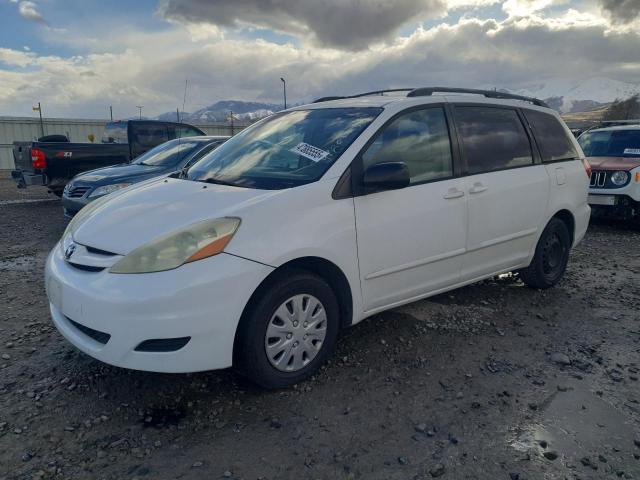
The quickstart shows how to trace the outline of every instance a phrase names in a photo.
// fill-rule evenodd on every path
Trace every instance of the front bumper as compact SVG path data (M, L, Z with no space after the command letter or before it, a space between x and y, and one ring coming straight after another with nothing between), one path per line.
M92 201L100 197L98 197L89 199L86 195L82 197L78 198L71 198L63 194L61 200L65 215L71 217L77 213L81 209Z
M225 253L210 258L184 265L174 270L147 274L118 275L109 273L107 269L97 272L86 271L75 267L66 262L58 244L46 259L45 282L53 322L65 338L88 355L111 365L140 370L160 372L190 372L231 367L235 333L242 312L251 295L263 279L272 271L271 267ZM186 345L174 351L151 352L135 350L142 343L150 340L183 338L190 337ZM87 328L108 335L108 340L91 334Z

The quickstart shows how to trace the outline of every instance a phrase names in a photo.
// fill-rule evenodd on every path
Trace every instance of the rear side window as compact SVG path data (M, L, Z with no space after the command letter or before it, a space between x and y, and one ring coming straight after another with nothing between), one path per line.
M454 109L456 122L468 165L469 174L475 174L529 165L533 164L533 157L530 142L520 118L515 110L502 108L478 106L459 106Z
M176 138L180 138L196 136L201 136L202 132L194 128L189 126L179 125L169 126L169 136L171 139Z
M367 168L374 164L389 162L403 162L407 165L410 175L410 180L412 184L450 177L453 176L451 147L445 114L442 108L431 108L413 111L398 116L381 130L376 138L362 155L363 167Z
M524 113L533 131L544 162L572 159L579 158L565 129L555 116L543 112L532 110L525 110Z
M165 142L169 139L166 125L161 124L157 125L150 124L146 125L142 125L136 126L133 130L133 142L137 143L141 148L148 149Z

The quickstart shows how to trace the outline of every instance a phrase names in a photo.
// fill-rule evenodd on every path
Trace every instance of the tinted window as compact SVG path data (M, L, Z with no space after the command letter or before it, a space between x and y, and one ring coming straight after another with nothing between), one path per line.
M543 161L551 161L577 158L578 156L570 139L566 131L557 118L552 115L543 112L531 110L526 110L525 115L528 121L531 126L540 149Z
M400 116L384 127L362 156L364 169L374 164L389 162L404 162L408 167L412 184L452 176L452 157L448 129L443 108L431 108L422 110L413 111Z
M470 174L485 172L533 164L533 159L530 143L523 126L515 110L489 107L475 106L473 107L455 107L455 114L456 122L467 161Z
M188 126L183 126L177 125L169 128L169 135L173 138L179 138L197 136L201 136L202 132L192 127Z
M188 179L213 183L226 183L243 187L263 189L281 189L294 187L318 180L373 120L381 112L380 108L320 108L308 110L294 110L273 115L243 130L197 162L188 172Z
M583 133L579 138L578 141L586 156L592 157L599 156L632 157L640 157L640 130L597 130Z
M144 149L147 149L155 146L168 140L168 136L167 127L164 125L156 125L150 124L148 125L140 125L134 127L132 133L133 137L132 141L134 142Z

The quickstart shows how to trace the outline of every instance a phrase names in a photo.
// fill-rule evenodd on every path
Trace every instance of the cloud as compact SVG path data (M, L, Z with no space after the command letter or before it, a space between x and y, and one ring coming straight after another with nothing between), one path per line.
M212 24L221 27L236 27L248 25L271 29L309 39L320 45L350 50L363 49L374 43L390 39L397 30L408 22L422 16L429 15L438 16L446 11L446 0L301 0L286 2L278 0L162 0L159 11L164 18L184 24Z
M640 0L600 0L603 9L609 14L613 21L622 24L628 24L632 22L637 18L640 17Z
M223 35L209 24L203 24L203 30L194 29L195 23L179 24L162 31L121 30L106 36L98 32L94 43L71 27L65 38L67 43L95 45L96 53L70 57L48 56L20 50L0 49L0 110L9 114L28 114L33 101L42 101L48 115L83 117L105 117L111 104L118 118L137 114L136 105L143 105L150 116L182 106L185 76L190 79L186 111L193 111L222 99L262 100L279 102L282 94L280 76L287 77L287 96L293 101L308 100L325 95L354 93L382 88L435 85L446 86L528 88L562 79L572 81L599 76L635 83L640 76L640 35L634 29L617 27L600 15L569 10L548 18L539 11L525 16L509 16L504 20L471 18L466 15L456 22L439 24L430 28L418 27L410 34L370 45L366 50L350 51L323 47L312 42L284 43Z
M5 48L0 48L0 63L3 63L9 66L25 67L32 63L34 55L29 53L29 51L22 51Z
M48 24L47 22L37 9L37 5L31 1L19 1L18 6L19 12L22 17L28 20L46 25Z

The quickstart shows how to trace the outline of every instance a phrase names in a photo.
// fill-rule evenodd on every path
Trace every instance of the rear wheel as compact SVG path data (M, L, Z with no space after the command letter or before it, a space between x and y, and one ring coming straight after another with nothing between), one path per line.
M279 278L253 301L240 323L234 354L234 362L240 372L259 385L268 388L283 388L299 382L314 374L331 354L335 345L339 328L339 308L337 299L331 287L320 277L303 271L299 271Z
M534 257L529 267L520 271L519 276L527 286L534 288L544 289L553 287L558 283L564 274L568 261L571 244L571 238L566 224L558 218L553 218L546 226L537 244Z

